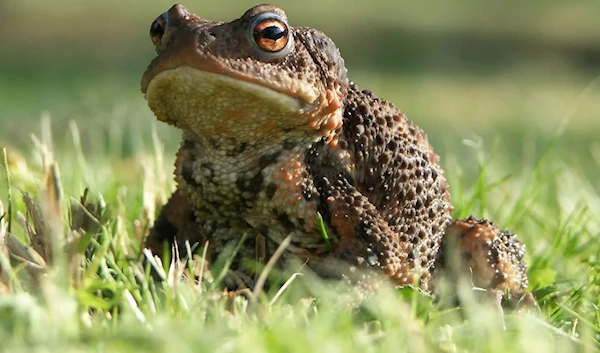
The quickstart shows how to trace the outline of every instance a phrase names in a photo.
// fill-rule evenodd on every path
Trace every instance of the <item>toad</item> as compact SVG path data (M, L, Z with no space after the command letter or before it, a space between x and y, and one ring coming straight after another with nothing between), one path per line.
M157 54L143 75L141 87L149 106L159 120L179 128L184 133L175 164L176 190L159 215L144 245L159 256L176 243L181 251L185 241L205 245L209 260L213 260L231 244L241 244L232 266L248 283L283 243L285 247L281 261L291 257L302 260L321 277L345 278L357 284L378 275L400 286L413 285L431 292L439 274L450 268L451 253L475 285L488 290L501 303L528 296L524 245L511 233L500 229L487 220L452 220L450 197L444 173L425 133L391 103L358 86L348 78L344 61L334 42L324 34L312 28L290 26L283 10L271 5L254 6L233 22L216 22L201 18L180 5L176 5L152 22L150 33Z

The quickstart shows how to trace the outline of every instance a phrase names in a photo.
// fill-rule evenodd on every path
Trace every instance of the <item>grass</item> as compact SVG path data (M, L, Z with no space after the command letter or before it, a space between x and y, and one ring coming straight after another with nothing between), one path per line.
M528 247L530 287L540 305L534 311L501 315L473 298L472 290L465 291L461 308L444 307L426 294L410 288L398 289L385 287L359 305L346 298L350 290L341 284L324 283L309 276L292 276L290 282L257 297L252 305L245 297L223 292L218 285L219 272L204 271L200 283L188 277L204 268L201 255L189 263L171 264L163 275L167 280L155 283L149 276L148 256L139 245L157 210L173 188L170 178L171 162L155 130L152 146L140 146L132 153L138 161L115 162L108 152L88 151L81 145L81 131L71 122L71 141L54 149L48 119L44 121L27 158L8 148L3 180L0 238L4 239L0 254L0 339L4 351L217 351L273 351L422 352L589 351L597 350L600 337L600 271L597 240L600 207L597 182L593 177L599 164L584 164L582 160L566 161L569 134L559 133L540 147L520 170L509 162L515 155L500 141L490 146L481 140L464 140L463 145L474 162L475 173L463 168L463 156L445 152L444 163L452 188L456 216L474 215L493 218L498 224L516 231ZM126 168L139 170L134 179Z

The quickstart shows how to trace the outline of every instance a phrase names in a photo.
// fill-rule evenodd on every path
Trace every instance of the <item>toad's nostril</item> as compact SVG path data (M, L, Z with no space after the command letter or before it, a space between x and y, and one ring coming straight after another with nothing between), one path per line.
M165 12L155 19L151 25L150 32L150 36L153 43L155 47L159 47L168 22L168 14L169 13Z

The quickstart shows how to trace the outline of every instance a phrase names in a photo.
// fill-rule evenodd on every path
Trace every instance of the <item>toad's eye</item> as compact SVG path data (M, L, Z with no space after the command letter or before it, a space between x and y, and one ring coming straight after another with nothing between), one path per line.
M167 23L168 14L169 13L165 12L155 19L152 24L150 28L150 36L153 43L157 49L160 45Z
M284 49L289 39L288 36L288 29L286 24L276 19L267 19L257 24L254 28L253 33L253 37L256 44L260 49L270 52L277 52Z
M251 27L250 35L256 47L262 51L273 54L283 52L283 56L291 46L292 39L289 28L284 18L275 13L264 13L259 15L255 18Z

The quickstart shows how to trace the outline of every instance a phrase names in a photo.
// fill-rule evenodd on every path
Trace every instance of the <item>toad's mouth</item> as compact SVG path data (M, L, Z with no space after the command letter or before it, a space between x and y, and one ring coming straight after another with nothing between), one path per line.
M302 126L306 126L311 121L310 114L317 107L297 98L258 84L220 74L200 70L187 66L180 66L175 68L161 71L150 80L145 88L145 96L151 109L159 120L169 123L199 138L232 137L239 141L256 141L267 138L274 138Z
M142 93L147 94L150 84L160 75L165 72L176 71L180 68L187 68L189 73L193 70L230 78L233 81L245 82L297 99L302 103L309 106L315 106L319 104L320 92L317 91L314 86L301 82L294 81L288 76L284 76L255 77L233 70L229 70L212 57L200 55L194 52L172 50L164 53L156 57L150 64L142 76L141 87Z

